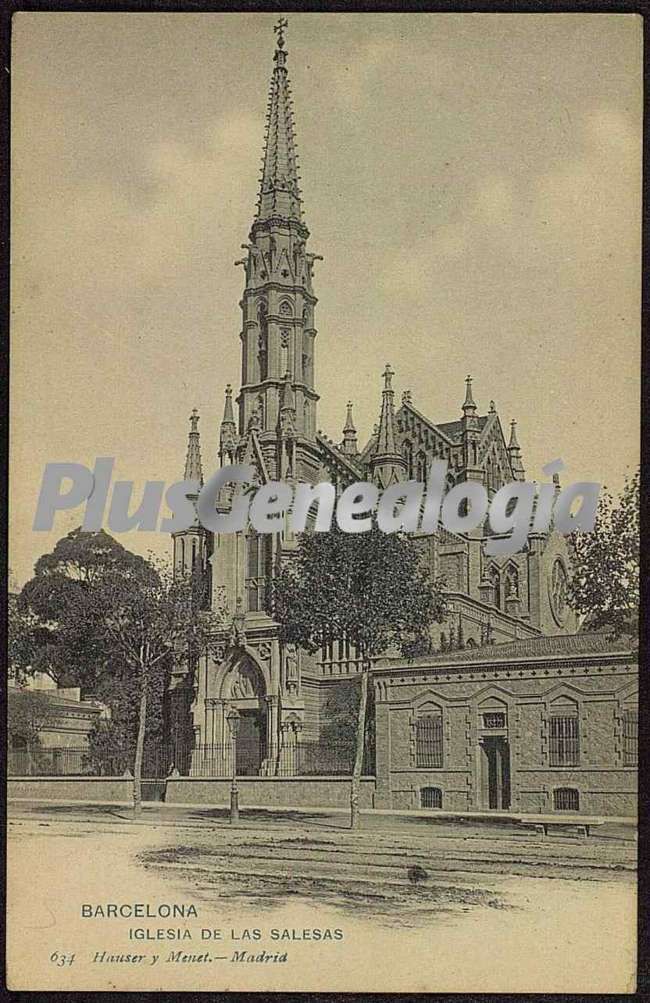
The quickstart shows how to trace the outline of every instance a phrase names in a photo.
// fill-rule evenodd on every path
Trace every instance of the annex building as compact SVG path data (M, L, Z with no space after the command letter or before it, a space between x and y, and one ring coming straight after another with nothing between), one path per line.
M449 614L444 624L431 625L432 654L410 662L388 656L373 671L376 724L375 779L364 796L379 807L434 807L503 809L515 804L532 811L571 809L630 815L634 807L636 703L636 667L633 652L609 646L603 635L576 635L577 621L566 600L571 554L566 538L552 531L530 535L524 551L500 560L485 554L486 528L465 535L441 531L419 538L424 560L446 584ZM483 411L476 403L469 376L455 412L442 420L424 415L406 389L397 401L390 364L378 381L377 425L364 439L355 427L352 402L343 409L341 434L334 440L318 430L316 255L309 248L310 233L303 215L285 40L280 26L270 81L262 175L255 213L242 260L243 286L240 304L241 383L236 393L226 386L219 450L220 465L253 464L259 481L331 481L339 492L356 480L374 480L382 490L403 478L425 481L433 459L447 460L449 487L467 480L481 481L490 497L505 483L526 478L515 421L505 430L493 401ZM289 560L297 542L289 532L259 535L253 530L216 537L197 524L173 537L174 568L187 574L199 563L209 581L208 617L212 643L193 669L176 672L169 691L169 725L177 774L206 780L227 776L232 766L227 714L234 707L241 716L236 741L238 773L267 779L337 770L322 741L335 692L355 679L360 667L346 639L332 638L317 658L279 642L277 627L264 608L268 585L281 562ZM192 412L184 477L203 483L198 412Z

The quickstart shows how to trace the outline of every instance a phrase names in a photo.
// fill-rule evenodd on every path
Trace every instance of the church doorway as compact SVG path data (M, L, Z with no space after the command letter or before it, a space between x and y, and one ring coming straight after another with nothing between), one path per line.
M264 717L258 709L241 709L240 718L236 742L236 772L238 776L257 776L260 772L261 765L266 753L266 729Z
M511 799L510 790L510 754L509 745L506 738L502 736L491 736L482 738L481 745L482 789L483 801L483 807L492 810L506 810L510 808Z

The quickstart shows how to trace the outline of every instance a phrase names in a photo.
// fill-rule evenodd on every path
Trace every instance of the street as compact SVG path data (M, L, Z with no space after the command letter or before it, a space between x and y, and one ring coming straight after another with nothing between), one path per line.
M361 831L349 831L345 813L243 810L240 825L231 828L225 810L150 805L137 820L126 807L17 803L9 806L9 984L21 989L21 971L39 988L196 989L334 989L339 985L360 990L614 992L633 988L636 842L632 829L613 826L590 838L514 832L508 827L363 814ZM194 903L198 919L81 918L82 903ZM136 950L146 959L142 964L106 965L93 960L99 953ZM239 950L288 955L285 963L248 964L232 960ZM197 958L210 948L214 964L177 962L179 948ZM54 951L75 955L74 963L62 968L49 960ZM341 940L318 939L312 931L341 930ZM168 940L167 930L190 931L190 941Z

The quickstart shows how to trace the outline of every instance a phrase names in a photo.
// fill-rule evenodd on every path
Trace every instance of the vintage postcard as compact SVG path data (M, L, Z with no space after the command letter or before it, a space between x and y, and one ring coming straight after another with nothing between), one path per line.
M12 24L11 439L8 732L8 982L13 990L631 993L636 985L636 928L642 20L626 14L59 12L16 12Z

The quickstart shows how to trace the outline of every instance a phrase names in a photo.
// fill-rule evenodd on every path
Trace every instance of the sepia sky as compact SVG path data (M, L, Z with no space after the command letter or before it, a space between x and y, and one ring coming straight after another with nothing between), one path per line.
M290 14L287 42L310 249L325 258L316 264L316 386L321 395L317 425L339 441L348 398L354 400L356 424L364 444L378 415L383 365L392 363L397 393L409 388L416 408L437 422L459 418L467 372L481 414L494 399L504 427L515 416L528 478L541 477L541 466L559 456L565 461L564 483L588 478L620 489L625 473L638 462L640 283L641 18L632 15ZM95 456L115 456L115 479L146 480L182 478L190 409L199 407L204 472L214 471L225 382L239 386L241 268L233 267L253 221L274 42L271 14L20 13L13 18L12 102L11 567L16 586L31 576L34 560L81 521L81 511L59 514L52 533L31 532L45 462L67 460L92 466ZM133 550L167 553L170 541L161 534L132 533L119 536Z

